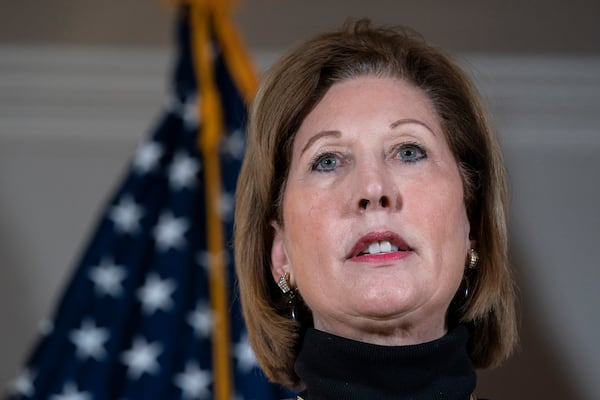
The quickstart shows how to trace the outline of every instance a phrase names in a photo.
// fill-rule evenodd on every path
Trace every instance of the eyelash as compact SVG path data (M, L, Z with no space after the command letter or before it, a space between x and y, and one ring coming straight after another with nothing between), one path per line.
M329 172L334 169L319 169L319 163L329 158L334 159L336 164L334 167L337 167L337 165L340 161L341 157L336 153L327 151L322 153L317 154L312 160L310 164L311 168L311 171L322 172Z
M390 154L394 157L407 164L413 164L418 162L427 158L427 153L423 147L417 143L413 142L404 142L393 148ZM323 172L331 172L337 168L339 163L343 161L344 158L334 152L326 151L318 154L311 160L310 167L310 171ZM410 150L419 153L415 159L403 160L400 152ZM330 168L324 169L320 168L319 164L328 159L333 159L336 163Z
M412 150L421 153L415 159L405 160L400 160L410 164L418 162L427 158L427 153L425 149L419 144L414 142L404 142L399 145L393 149L391 153L398 156L398 158L401 158L401 152L407 150Z

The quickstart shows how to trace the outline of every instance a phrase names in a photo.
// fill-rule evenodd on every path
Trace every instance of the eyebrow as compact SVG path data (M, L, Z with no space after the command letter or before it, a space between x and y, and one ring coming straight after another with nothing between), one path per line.
M335 137L339 137L341 136L341 132L337 130L327 130L325 131L321 131L316 134L309 139L306 144L303 148L301 152L301 154L305 152L311 145L319 139L323 137L331 136Z
M423 127L435 136L435 132L426 124L420 121L415 119L408 118L406 119L401 119L394 122L390 124L390 129L394 129L399 126L405 124L417 124Z
M319 132L310 138L302 149L300 154L302 154L311 146L318 140L323 137L331 136L336 138L341 136L341 132L337 130L326 130ZM408 119L402 119L395 121L390 124L390 129L394 129L399 126L405 124L417 124L423 127L435 136L435 132L426 124L418 120L414 119L406 118Z

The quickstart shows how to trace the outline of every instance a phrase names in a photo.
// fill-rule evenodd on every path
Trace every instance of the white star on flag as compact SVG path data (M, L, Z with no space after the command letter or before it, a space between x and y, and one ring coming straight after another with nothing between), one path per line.
M177 115L184 122L184 126L188 129L194 129L198 127L198 106L199 108L198 97L193 95L189 96L182 103L176 96L172 95L166 99L165 104L167 110Z
M89 273L89 279L93 281L97 293L114 297L118 297L123 291L122 284L127 275L127 273L124 267L115 264L109 259L105 259L97 266L92 268Z
M113 222L117 231L121 233L132 234L138 231L140 227L140 220L143 213L139 204L135 203L129 195L119 200L118 204L112 207L109 212L109 217Z
M208 387L212 380L212 376L208 370L202 370L196 361L188 361L185 368L185 371L175 376L174 380L174 384L182 390L182 398L191 400L198 399L209 398L210 394Z
M85 319L82 324L80 329L71 331L69 337L77 349L77 356L82 359L93 358L97 361L101 361L106 354L104 347L104 343L109 340L110 335L108 329L101 328L97 327L93 321L89 319Z
M122 354L122 361L128 368L128 374L130 379L139 379L143 373L152 374L156 374L160 369L157 359L162 351L162 347L158 342L148 343L144 338L138 337L134 340L133 347Z
M52 333L54 329L54 325L53 321L46 319L44 319L39 322L38 326L38 330L41 336L47 336Z
M200 168L199 162L195 159L183 153L177 153L169 169L169 182L171 187L176 190L193 187L196 181L196 176Z
M247 335L246 334L241 337L239 342L235 346L234 350L235 356L238 361L238 365L240 370L245 373L250 371L254 367L258 365L255 355L248 341Z
M213 325L213 321L212 312L209 306L204 302L199 302L194 310L189 313L187 317L187 322L191 325L194 330L196 337L209 337L211 334Z
M133 169L137 172L143 174L147 173L153 169L157 166L159 160L163 154L164 150L160 144L155 142L145 142L137 151L133 163Z
M230 134L222 143L222 149L223 153L227 155L236 160L241 160L244 154L245 147L245 143L243 133L241 129L237 129Z
M195 96L189 96L181 107L179 114L184 122L185 128L192 129L198 127L199 123L198 111L199 107L199 103L200 99Z
M147 314L153 314L156 310L160 309L167 312L173 305L173 301L170 296L176 290L176 284L173 280L167 279L161 280L157 274L150 274L147 278L143 286L138 291L138 296L142 304L143 311Z
M76 384L72 382L68 382L70 383L65 383L62 394L57 394L50 397L50 400L90 400L92 399L91 395L87 392L80 392L78 389Z
M166 251L172 248L180 248L185 244L184 237L184 233L188 230L189 225L185 218L175 218L168 210L161 215L157 225L154 230L154 235L159 251Z
M34 395L35 391L33 384L33 382L36 378L36 374L28 369L25 369L15 380L12 384L9 390L12 394L18 395L26 397L31 397Z

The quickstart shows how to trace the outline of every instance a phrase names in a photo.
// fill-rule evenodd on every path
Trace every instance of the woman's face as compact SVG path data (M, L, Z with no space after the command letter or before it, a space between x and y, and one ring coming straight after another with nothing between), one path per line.
M294 140L291 163L283 198L283 227L274 223L275 236L272 248L272 271L275 281L286 271L312 311L316 328L349 338L378 344L406 344L419 343L439 338L446 332L445 314L462 278L466 254L470 246L469 225L463 198L463 188L458 166L448 145L438 117L430 101L422 91L399 79L362 76L334 84L301 125Z

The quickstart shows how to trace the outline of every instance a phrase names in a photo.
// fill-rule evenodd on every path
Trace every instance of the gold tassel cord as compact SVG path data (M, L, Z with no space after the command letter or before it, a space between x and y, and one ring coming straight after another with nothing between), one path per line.
M195 2L191 9L193 40L193 55L200 101L198 105L201 124L198 141L204 162L208 251L210 255L209 282L211 307L213 311L214 321L212 334L213 346L214 400L231 400L232 392L230 345L230 331L228 313L228 296L227 273L224 263L224 234L219 209L221 186L220 161L218 151L219 139L223 128L220 96L216 87L212 62L213 58L210 33L211 16L210 7L202 2Z
M223 9L215 13L215 29L223 50L225 59L235 82L241 93L245 101L249 104L252 100L257 90L258 84L257 75L251 62L249 57L246 52L239 36L233 25L229 14L225 14Z

